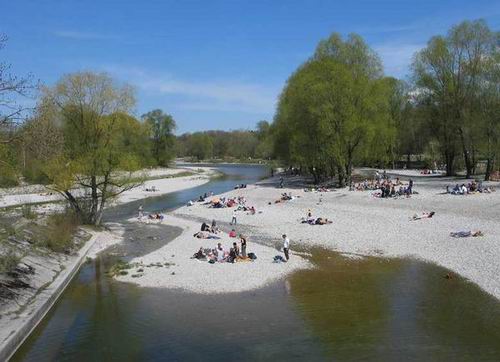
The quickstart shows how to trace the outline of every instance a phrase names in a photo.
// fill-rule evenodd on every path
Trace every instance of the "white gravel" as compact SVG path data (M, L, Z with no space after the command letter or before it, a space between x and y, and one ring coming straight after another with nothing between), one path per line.
M479 194L460 196L442 194L444 184L453 185L464 181L439 178L416 179L414 189L420 193L408 199L381 199L372 197L370 192L353 192L343 189L321 194L292 189L277 189L272 187L251 185L247 188L228 192L227 196L246 196L248 205L254 205L260 213L249 215L239 212L238 222L254 230L263 237L278 238L283 232L289 235L293 245L298 243L306 247L320 246L343 253L392 257L411 257L435 263L451 270L477 284L487 292L500 299L500 190L489 194ZM162 282L160 278L145 278L146 284L151 286L174 285L200 290L201 284L213 282L210 286L237 284L246 279L223 273L219 274L215 271L226 266L217 266L203 276L204 268L197 266L196 262L183 261L183 273L189 273L184 277L167 277L173 281ZM229 223L233 209L212 209L200 204L178 209L173 213L183 217L193 217ZM168 246L169 252L163 255L168 261L168 253L177 254L184 249L183 258L196 251L199 242L185 238ZM314 216L332 219L333 225L313 226L299 223L299 219L305 216L309 208ZM451 238L449 232L460 230L482 230L485 236L476 238ZM301 197L289 202L267 205L280 197L281 192L290 192ZM410 217L425 211L436 211L434 218L409 222ZM250 275L249 285L257 285L255 277L267 278L272 271L262 267L263 274ZM498 188L498 183L489 183ZM185 262L194 267L186 267ZM189 247L184 248L189 241Z
M129 270L129 274L125 276L118 276L117 280L131 282L143 287L153 287L181 289L196 293L210 294L240 292L259 288L283 277L288 274L300 269L312 268L312 265L305 259L292 253L287 263L274 263L272 258L276 255L284 255L280 251L272 247L257 244L255 238L250 234L247 243L247 252L253 252L258 256L254 262L220 263L211 264L206 261L199 261L190 257L202 246L208 248L215 248L219 241L227 251L237 239L231 238L225 232L220 240L212 239L194 239L193 234L199 231L200 223L184 219L168 216L162 224L178 226L183 228L182 234L167 245L147 255L133 259L130 263L140 263L141 265ZM161 263L162 267L152 266L147 268L147 265ZM141 277L131 277L138 273ZM144 272L137 272L142 268Z

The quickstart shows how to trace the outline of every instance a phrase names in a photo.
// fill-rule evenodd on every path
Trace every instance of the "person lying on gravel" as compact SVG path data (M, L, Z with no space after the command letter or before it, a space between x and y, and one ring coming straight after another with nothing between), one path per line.
M432 211L428 213L425 212L420 215L414 214L410 219L410 221L414 220L418 220L427 218L431 218L436 214L434 213L436 212Z
M473 232L470 230L466 231L451 232L450 235L452 237L458 238L471 237L477 237L484 236L484 235L480 230Z
M200 231L192 235L195 237L201 239L219 239L221 238L217 236L209 233L208 231Z

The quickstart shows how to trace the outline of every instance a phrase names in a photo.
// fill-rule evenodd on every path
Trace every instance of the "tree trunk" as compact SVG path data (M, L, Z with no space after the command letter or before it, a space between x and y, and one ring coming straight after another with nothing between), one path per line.
M446 168L446 176L454 176L455 172L454 171L454 160L455 156L452 152L448 151L445 152Z
M409 169L411 168L411 155L409 152L406 156L406 168Z
M340 166L337 167L338 173L337 171L338 185L341 189L342 188L346 186L346 178L345 171L344 167Z
M466 170L466 177L467 179L471 178L471 176L473 172L473 164L470 155L469 151L467 148L467 146L464 134L462 128L458 128L461 142L463 155L464 157L464 162Z
M494 160L491 158L493 157L488 157L487 162L485 175L484 179L485 181L489 181L491 177L491 174L493 170L494 164Z

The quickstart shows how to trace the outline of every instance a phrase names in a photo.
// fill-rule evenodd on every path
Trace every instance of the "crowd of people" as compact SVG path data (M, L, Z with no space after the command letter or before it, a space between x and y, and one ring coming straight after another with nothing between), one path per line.
M398 176L394 179L389 178L385 172L382 176L377 172L374 179L369 180L367 179L361 182L354 184L351 188L351 192L352 190L361 191L375 191L380 190L380 192L373 193L374 197L386 198L397 197L409 197L415 193L413 189L414 185L413 179L409 179L408 183L403 183Z
M461 185L457 184L452 188L448 185L446 187L446 193L454 195L464 195L478 193L490 193L495 190L491 188L483 185L482 181L477 182L474 180L467 184L463 183Z

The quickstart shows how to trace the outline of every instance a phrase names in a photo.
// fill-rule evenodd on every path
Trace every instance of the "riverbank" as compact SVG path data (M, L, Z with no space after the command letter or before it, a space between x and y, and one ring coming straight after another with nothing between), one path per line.
M142 177L147 180L141 185L133 189L127 191L119 195L113 203L115 205L133 201L150 197L158 196L177 191L202 185L207 182L216 175L216 171L210 167L188 166L184 167L165 169L163 168L140 171L135 174L136 177ZM62 196L55 192L48 191L43 185L28 185L7 189L0 189L0 208L5 208L9 207L33 204L47 204L60 202L65 200ZM154 186L155 191L145 191L153 189Z
M306 192L301 189L284 188L280 189L275 188L276 180L267 181L241 189L231 191L219 196L234 197L241 196L247 198L247 206L255 206L258 212L254 216L242 211L238 213L238 232L241 227L252 231L251 238L278 241L281 234L285 233L291 237L291 247L309 248L318 246L342 253L371 256L413 258L437 264L454 272L477 284L486 292L500 299L500 218L500 192L462 196L443 194L445 184L461 183L460 180L440 178L422 178L417 181L414 188L418 193L410 198L384 199L373 197L371 191L350 191L342 189L324 193ZM219 224L230 222L233 209L229 208L214 209L198 203L190 207L181 207L173 212L173 217L199 221L215 219ZM315 217L324 217L334 222L327 225L310 225L301 223L300 219L306 216L309 209ZM461 230L481 230L485 236L474 238L451 238L450 232ZM431 211L436 213L432 219L409 221L413 215ZM283 191L298 197L291 201L276 203ZM192 237L184 243L189 243L191 253L195 252L200 243ZM193 271L191 279L204 278L200 270ZM137 284L151 285L147 280L139 278Z
M106 231L96 231L85 229L87 233L91 233L92 237L81 246L78 250L71 254L57 253L26 243L26 248L21 259L20 264L29 269L29 273L23 280L26 286L18 290L15 297L2 302L0 313L0 360L6 360L18 347L48 312L87 257L93 258L100 252L112 245L122 243L124 230L123 225L119 224L109 224ZM124 193L114 204L120 204L192 188L209 182L211 178L218 174L213 168L187 167L181 169L170 170L151 170L149 176L155 178L145 182L142 186ZM56 203L50 203L52 195L37 195L41 197L48 197L48 200L41 200L47 204L34 206L33 211L41 214L50 213L60 206ZM33 201L29 195L21 193L7 196L14 201L10 206L29 204ZM175 176L181 173L185 174L189 172L187 176ZM156 191L146 191L154 186ZM9 210L9 215L15 210ZM32 235L35 240L37 235Z

